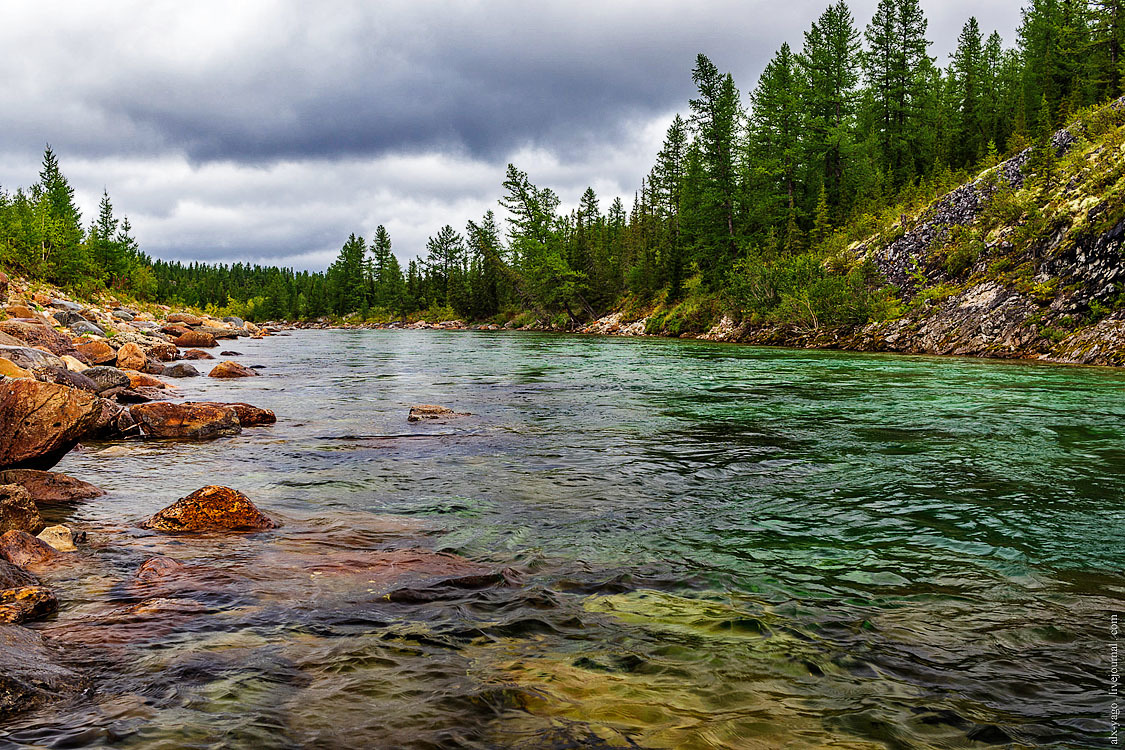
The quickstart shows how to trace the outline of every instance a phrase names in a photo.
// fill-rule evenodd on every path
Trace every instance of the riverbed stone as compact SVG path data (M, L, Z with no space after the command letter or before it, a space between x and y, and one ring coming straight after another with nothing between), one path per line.
M147 360L145 353L139 345L134 342L127 342L118 350L116 359L117 367L122 370L129 370L144 371Z
M62 473L29 469L10 469L0 471L0 484L14 484L23 487L37 505L71 502L103 496L105 492L94 485Z
M84 359L92 365L99 365L113 362L117 356L117 352L107 343L103 340L99 339L84 339L75 340L75 347L82 355Z
M26 531L16 530L10 530L0 535L0 557L14 565L22 567L50 562L61 558L62 554L46 543Z
M193 331L189 330L177 336L173 339L172 343L181 348L198 347L213 347L217 346L215 338L211 333L202 331Z
M179 378L198 377L202 374L196 368L189 364L185 363L179 363L170 365L164 367L161 374L164 377Z
M58 651L38 632L20 626L11 625L0 627L0 720L5 720L19 713L27 711L44 703L76 693L85 688L87 683L81 674L62 665Z
M15 378L32 378L33 374L30 371L19 366L5 358L0 358L0 376Z
M262 513L243 493L228 487L212 485L198 490L163 509L141 524L142 528L168 532L243 531L258 531L276 528L278 524Z
M156 402L131 406L130 411L145 436L157 438L208 439L237 434L242 430L237 414L233 408L210 403L179 404L168 402Z
M182 359L189 360L199 360L214 359L214 356L200 349L187 349L181 356Z
M213 368L209 374L209 377L216 378L232 378L251 377L258 376L254 370L235 362L228 360L220 363Z
M0 559L0 589L6 589L40 585L40 581L36 576L20 567L13 564L4 559Z
M35 503L26 489L18 484L0 484L0 533L15 529L35 534L44 528L45 524Z
M77 550L76 544L85 537L84 532L80 533L64 525L47 526L36 537L56 550L62 552L72 552Z
M53 592L48 588L41 586L26 586L22 587L0 590L0 623L15 624L42 619L56 612L58 608L58 602Z
M0 382L0 423L6 427L0 433L0 469L17 468L50 469L96 424L102 405L93 395L61 385L22 379L6 379Z

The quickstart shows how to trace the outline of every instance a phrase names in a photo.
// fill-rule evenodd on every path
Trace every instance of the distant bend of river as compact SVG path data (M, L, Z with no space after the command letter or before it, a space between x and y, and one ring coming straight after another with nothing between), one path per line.
M58 619L36 626L65 646L68 659L93 677L91 690L0 726L0 744L124 748L295 747L472 748L828 748L1109 747L1109 621L1125 599L1125 372L947 358L922 358L507 332L301 331L260 341L230 342L244 364L264 364L260 379L176 381L186 398L246 402L276 410L279 424L208 443L136 442L85 446L57 468L106 488L106 497L50 512L54 518L92 529L89 562L44 577L63 601ZM274 532L230 537L167 537L135 528L140 519L205 484L232 485L285 525ZM197 570L195 582L148 599L130 580L139 563L160 553ZM401 549L502 572L503 578L452 582L413 573ZM441 404L472 415L441 424L407 425L407 409L417 403ZM356 576L357 554L391 562Z

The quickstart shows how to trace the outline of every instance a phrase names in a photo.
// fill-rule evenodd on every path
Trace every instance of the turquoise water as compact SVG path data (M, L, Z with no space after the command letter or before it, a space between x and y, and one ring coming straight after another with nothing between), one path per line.
M94 690L21 718L0 735L17 744L135 747L514 747L807 748L1108 747L1108 621L1125 599L1125 372L1028 364L736 347L693 342L435 331L312 331L232 345L265 376L241 381L179 380L184 398L246 401L276 410L279 424L210 443L89 444L58 467L109 490L108 496L53 515L91 531L91 548L71 566L44 575L65 602L58 618L40 629L67 646L66 657L93 677ZM137 530L139 519L210 482L235 486L285 525L275 532L238 537L169 538ZM129 583L134 569L154 553L193 565L192 581L149 592ZM443 424L408 425L404 416L414 403L439 403L473 415ZM504 576L451 584L448 569Z

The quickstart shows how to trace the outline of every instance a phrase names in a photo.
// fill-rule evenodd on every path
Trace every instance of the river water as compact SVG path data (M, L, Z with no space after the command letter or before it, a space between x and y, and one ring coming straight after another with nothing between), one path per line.
M60 594L61 614L36 628L63 645L67 661L91 676L91 689L0 728L0 743L56 747L771 748L1109 747L1109 621L1125 600L1125 372L985 361L782 350L651 339L637 340L499 332L311 331L234 344L243 363L264 365L260 379L179 381L184 398L244 401L276 410L279 423L213 442L91 444L65 458L58 469L100 485L109 495L48 515L90 530L90 545L77 561L41 575ZM213 482L238 488L284 526L267 534L172 538L137 529L137 522L179 497ZM131 577L141 562L158 553L188 564L189 574L170 583L136 584ZM440 403L472 414L443 424L408 425L404 417L414 403Z

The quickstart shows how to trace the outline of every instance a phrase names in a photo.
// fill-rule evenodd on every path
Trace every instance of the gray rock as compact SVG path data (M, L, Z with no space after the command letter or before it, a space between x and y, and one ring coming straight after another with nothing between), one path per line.
M117 319L129 322L134 321L135 315L129 311L121 309L113 310L112 316Z
M77 312L69 310L60 310L52 314L52 316L60 325L68 327L77 322L85 319Z
M57 308L74 312L78 312L84 309L82 305L74 302L58 299L53 299L49 302L51 307Z
M14 346L0 345L0 356L25 369L34 370L45 367L54 367L65 369L65 363L57 356L51 353L25 346Z
M128 388L130 384L130 380L127 374L115 367L107 366L97 366L86 369L83 373L87 378L93 381L98 385L98 393L103 393L115 388Z
M98 384L83 373L74 372L65 367L44 366L35 369L35 373L38 380L66 386L94 394L100 393Z
M200 376L200 372L190 364L182 363L171 365L163 367L160 375L166 377L178 378L191 377L196 377Z
M86 687L86 682L82 675L62 665L57 651L39 633L23 627L8 626L0 628L0 719L5 719L44 703L75 694Z
M82 319L69 325L72 332L78 336L84 335L105 336L105 331L100 326L84 319Z
M229 323L239 328L241 328L245 325L245 321L237 316L229 316L222 318L223 322Z

